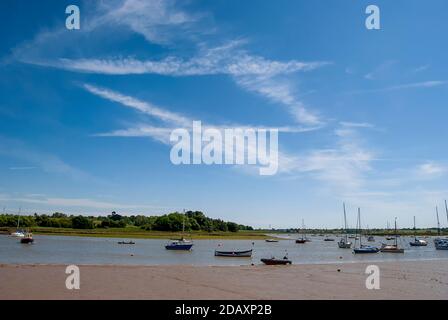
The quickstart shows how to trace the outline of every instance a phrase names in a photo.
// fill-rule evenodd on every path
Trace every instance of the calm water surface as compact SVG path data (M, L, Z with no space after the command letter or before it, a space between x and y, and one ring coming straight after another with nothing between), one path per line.
M322 237L309 237L313 241L305 244L295 244L294 239L298 236L292 235L276 243L268 243L263 240L195 240L193 250L189 252L168 251L164 247L168 240L150 239L135 239L136 245L120 245L116 242L128 239L101 238L35 235L35 243L31 245L20 244L18 239L4 235L0 235L0 263L21 264L111 264L134 265L173 265L177 264L192 265L240 265L259 264L261 258L274 256L283 257L286 251L294 264L308 264L361 262L419 260L433 260L448 259L448 251L439 251L434 248L433 240L428 237L428 247L409 247L410 237L402 237L401 244L406 250L404 254L381 253L376 254L354 255L351 249L338 249L337 244L338 238L333 242L325 242ZM245 250L253 248L254 252L252 258L226 258L214 256L214 250L218 248L222 250ZM380 246L381 242L387 242L384 238L376 237L377 242L368 244Z

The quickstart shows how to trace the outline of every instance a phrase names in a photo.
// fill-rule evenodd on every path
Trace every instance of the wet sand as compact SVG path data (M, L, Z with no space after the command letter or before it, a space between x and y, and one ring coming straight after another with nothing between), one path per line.
M201 299L379 299L448 299L448 260L440 261L392 262L375 263L380 267L380 290L367 290L365 284L366 278L365 269L368 264L363 263L313 265L269 266L258 265L254 266L225 267L199 266L80 266L81 283L80 290L68 290L65 286L66 275L65 270L66 266L58 265L0 265L0 299Z

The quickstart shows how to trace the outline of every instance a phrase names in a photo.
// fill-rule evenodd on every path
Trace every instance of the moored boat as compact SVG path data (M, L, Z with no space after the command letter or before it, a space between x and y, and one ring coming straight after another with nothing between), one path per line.
M238 251L223 251L215 250L215 256L226 257L251 257L252 255L253 250L251 248L250 250Z
M435 239L434 243L435 245L436 250L448 250L448 239Z
M20 238L24 238L25 237L25 233L24 231L19 229L20 225L20 218L21 208L19 208L18 217L17 226L16 231L11 233L10 235L14 237Z
M356 248L354 248L354 253L358 254L371 253L378 253L379 251L380 250L376 247L371 246L361 245L360 247Z
M420 239L417 238L416 228L415 217L414 215L414 241L409 242L410 246L416 247L427 246L427 241Z
M265 242L273 243L278 242L279 242L279 240L273 239L266 239Z
M382 244L382 246L380 250L381 252L394 253L404 253L404 249L403 248L399 248L398 245L392 244Z
M440 238L441 233L440 228L440 224L438 212L438 207L436 206L437 225L438 229L438 233L439 237L434 239L434 243L436 250L448 250L448 238ZM446 200L445 201L445 208L447 216L447 220L448 218L448 208Z
M165 245L165 249L170 250L189 251L193 246L193 242L190 240L185 239L184 236L182 236L182 238L177 240L173 240L172 241ZM182 235L185 235L184 234L185 230L185 209L183 212Z
M404 248L400 248L398 245L398 241L397 240L398 236L397 231L397 225L396 221L397 219L395 217L394 227L395 233L394 240L394 244L382 244L380 251L386 253L404 253Z
M168 250L179 250L188 251L192 249L193 243L190 241L183 238L178 240L173 240L164 246Z
M306 231L304 223L304 221L302 218L302 234L301 238L295 240L295 243L300 244L304 244L311 241L311 240L306 237Z
M133 245L136 243L133 241L119 241L118 244L127 245Z
M267 265L283 265L292 264L292 261L287 258L289 257L286 256L282 258L284 259L276 259L275 257L269 258L262 258L261 261L262 262Z
M20 239L20 242L23 244L30 244L34 242L34 240L32 235L33 234L28 232L28 233L25 234L23 238Z
M342 237L338 243L338 247L344 249L350 249L352 244L348 239L349 238L347 232L346 211L345 204L345 203L343 203L344 219L344 237Z
M357 229L357 233L359 229L359 233L360 235L359 238L359 246L354 248L353 251L353 253L358 254L363 254L378 253L379 251L380 250L376 247L364 245L362 245L362 238L361 219L360 208L358 208L358 212ZM356 245L356 240L355 242L355 247Z

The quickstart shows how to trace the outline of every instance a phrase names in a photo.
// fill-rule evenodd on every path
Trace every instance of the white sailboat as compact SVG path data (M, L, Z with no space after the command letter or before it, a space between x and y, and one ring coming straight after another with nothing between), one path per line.
M16 231L11 233L11 236L19 238L23 238L25 237L25 233L19 229L20 225L20 218L21 208L19 208L18 219Z
M414 241L410 242L410 246L418 247L423 246L427 246L427 241L420 239L417 238L416 230L415 215L414 217Z
M342 237L338 243L338 247L341 248L346 249L350 249L352 244L348 239L347 231L346 212L345 203L343 203L344 219L344 237Z

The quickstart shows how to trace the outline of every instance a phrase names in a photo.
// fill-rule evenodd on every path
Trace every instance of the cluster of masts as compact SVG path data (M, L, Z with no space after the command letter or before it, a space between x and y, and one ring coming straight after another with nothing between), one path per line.
M386 236L386 240L393 240L393 244L387 243L382 243L380 247L368 245L362 243L361 209L358 207L357 217L356 234L353 236L349 235L347 231L347 224L345 203L343 203L344 221L344 235L338 243L338 247L342 249L351 249L353 244L349 239L355 239L353 253L358 254L383 252L392 253L404 253L405 249L399 245L398 240L399 236L397 230L397 218L394 219L394 236ZM434 239L435 248L438 250L448 250L448 238L440 238L440 224L438 208L436 205L437 226L438 230L438 237ZM414 217L414 240L408 243L411 247L418 247L427 246L427 241L417 237L416 230L415 215ZM311 241L306 236L304 221L302 219L302 236L295 241L299 244L304 244ZM370 234L367 238L367 242L375 242L375 238ZM445 199L445 209L448 221L448 209L447 202ZM335 241L332 238L326 237L323 241ZM387 223L387 229L389 229L389 223Z

